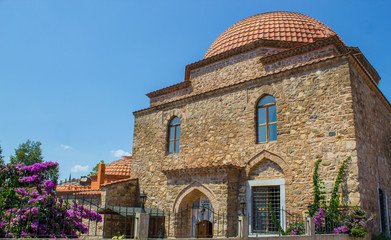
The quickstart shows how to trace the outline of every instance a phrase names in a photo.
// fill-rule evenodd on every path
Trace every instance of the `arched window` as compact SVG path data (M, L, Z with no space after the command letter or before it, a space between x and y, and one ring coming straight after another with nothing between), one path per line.
M264 142L273 141L277 140L277 125L276 106L276 102L273 97L268 95L264 97L258 102L257 109L257 143Z
M180 121L178 117L176 117L172 119L169 125L169 132L168 153L171 154L175 153L179 153L180 139Z

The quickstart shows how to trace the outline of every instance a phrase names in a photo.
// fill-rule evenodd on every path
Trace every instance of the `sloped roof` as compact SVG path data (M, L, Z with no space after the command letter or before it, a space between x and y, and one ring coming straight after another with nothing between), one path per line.
M114 161L106 166L105 173L105 175L126 176L130 176L131 172L131 156L123 156L121 159Z

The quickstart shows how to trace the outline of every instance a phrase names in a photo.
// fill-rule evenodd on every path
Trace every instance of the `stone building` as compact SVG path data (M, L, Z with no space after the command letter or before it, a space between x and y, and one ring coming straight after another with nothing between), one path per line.
M62 182L56 187L57 196L62 197L68 196L70 198L75 197L80 198L91 199L91 198L104 203L106 200L106 195L125 195L124 191L119 190L115 190L120 185L122 188L126 185L134 186L131 192L138 192L137 188L138 184L137 179L131 177L131 156L123 156L122 158L106 165L101 163L99 164L98 173L95 175L82 177L79 179L75 179L68 181ZM113 196L109 198L111 205L127 205L130 200L128 199L122 202L122 198L118 198L118 196ZM131 195L136 199L132 199L132 204L137 201L138 196Z
M251 234L266 233L270 230L270 221L257 215L271 203L276 208L282 208L292 212L304 212L312 199L312 176L315 161L319 158L323 159L319 170L321 179L325 182L326 196L330 195L339 166L344 159L351 156L346 176L342 184L342 204L348 206L359 206L377 215L372 232L389 232L389 219L391 168L391 105L377 87L380 76L357 47L348 47L333 30L313 18L294 12L271 12L252 16L236 23L219 36L206 53L204 59L186 66L184 81L147 94L150 99L150 107L134 112L135 124L133 143L132 176L138 178L139 188L148 194L146 206L177 212L189 206L206 205L214 211L230 215L241 214L240 202L245 199ZM197 223L189 219L188 233L194 237L197 233Z
M122 158L109 164L100 163L98 169L98 174L87 177L83 177L60 183L56 188L57 196L71 201L75 201L87 208L103 214L103 223L90 222L89 220L83 220L83 223L89 228L88 235L110 237L125 234L132 237L134 229L134 214L138 211L140 206L139 197L138 178L131 178L131 156L123 156Z

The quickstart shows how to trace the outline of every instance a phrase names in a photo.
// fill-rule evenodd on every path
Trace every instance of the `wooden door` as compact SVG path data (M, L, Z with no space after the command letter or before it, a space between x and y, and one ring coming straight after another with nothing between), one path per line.
M212 238L213 236L213 226L211 222L207 220L202 220L197 223L197 238Z

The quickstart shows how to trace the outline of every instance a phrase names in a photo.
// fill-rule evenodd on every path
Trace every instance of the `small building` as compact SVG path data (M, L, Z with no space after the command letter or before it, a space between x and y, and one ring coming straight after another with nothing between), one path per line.
M108 237L125 234L131 237L134 233L134 217L135 213L140 211L138 179L131 177L131 156L123 156L122 158L107 165L100 163L97 175L81 177L80 179L75 179L59 184L56 189L57 196L73 201L77 201L85 207L96 211L105 215L102 223L94 223L87 221L84 222L86 226L89 226L89 235L102 235Z

